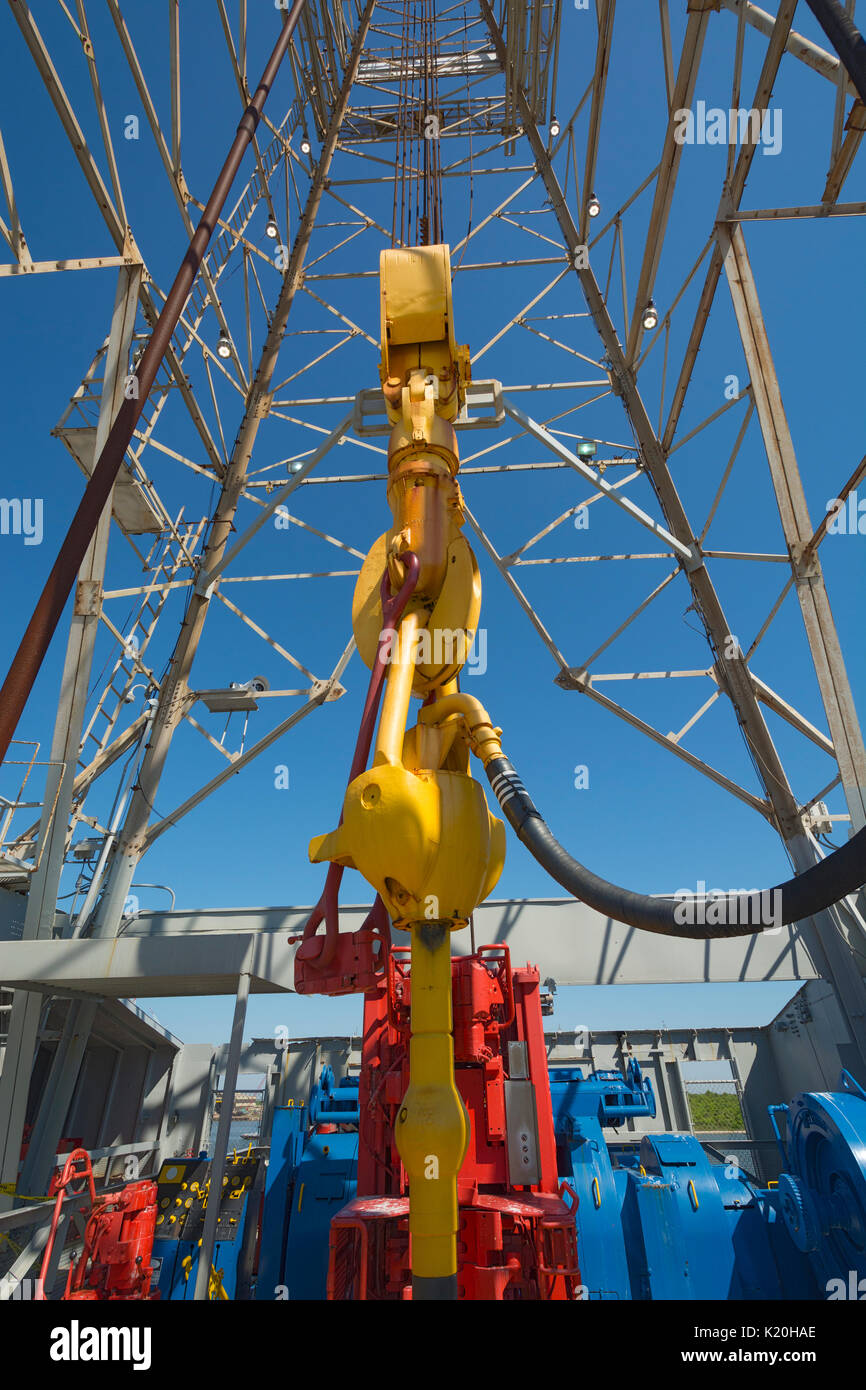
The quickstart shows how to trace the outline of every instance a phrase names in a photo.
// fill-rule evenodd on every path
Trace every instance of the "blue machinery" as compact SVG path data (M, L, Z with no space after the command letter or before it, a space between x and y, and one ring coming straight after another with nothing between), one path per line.
M164 1161L157 1176L157 1212L153 1252L156 1279L163 1302L193 1300L205 1209L210 1198L210 1163L204 1155ZM250 1151L230 1159L223 1180L212 1265L211 1298L243 1299L249 1298L264 1169L260 1155Z
M654 1133L637 1136L616 1133L628 1118L656 1115L652 1085L632 1059L625 1074L554 1068L550 1072L559 1175L577 1203L578 1252L585 1297L593 1300L770 1299L820 1299L855 1297L866 1288L866 1092L844 1071L838 1093L805 1093L771 1114L784 1167L777 1184L762 1189L734 1163L715 1161L692 1135ZM276 1108L265 1188L257 1300L326 1298L330 1221L354 1195L358 1145L358 1079L336 1082L327 1066L313 1090L310 1107Z
M270 1155L265 1188L260 1263L255 1295L257 1300L326 1298L330 1223L337 1211L355 1195L358 1148L358 1079L346 1078L337 1086L332 1069L326 1065L312 1091L309 1112L302 1106L279 1107L274 1110Z

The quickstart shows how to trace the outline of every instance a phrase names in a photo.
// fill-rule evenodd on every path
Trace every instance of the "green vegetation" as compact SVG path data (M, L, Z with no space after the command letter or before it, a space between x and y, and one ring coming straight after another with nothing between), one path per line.
M692 1120L696 1131L714 1131L721 1132L740 1131L746 1129L737 1094L732 1092L696 1091L689 1090L687 1094Z

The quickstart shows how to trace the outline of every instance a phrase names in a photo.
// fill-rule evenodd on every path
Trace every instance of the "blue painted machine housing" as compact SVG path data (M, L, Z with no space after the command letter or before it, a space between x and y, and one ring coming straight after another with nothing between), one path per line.
M811 1092L798 1095L789 1107L772 1107L787 1110L787 1144L776 1131L786 1168L769 1198L798 1251L806 1258L823 1298L861 1298L866 1295L866 1092L846 1070L842 1072L839 1092Z
M302 1106L277 1107L274 1112L270 1159L266 1183L262 1241L255 1297L258 1301L326 1298L330 1226L333 1215L356 1194L358 1143L357 1123L357 1084L335 1087L332 1069L326 1066L315 1089L309 1110ZM318 1126L347 1125L346 1131L318 1132ZM331 1106L329 1099L334 1089L338 1100Z
M649 1078L644 1078L636 1061L630 1059L626 1072L583 1073L581 1069L552 1069L551 1078L559 1172L578 1197L578 1257L587 1299L768 1299L817 1297L817 1287L806 1262L800 1257L771 1200L735 1168L714 1163L692 1135L648 1134L630 1147L619 1141L611 1151L601 1126L617 1128L628 1116L655 1115L655 1099Z
M213 1250L212 1268L219 1273L221 1286L228 1299L249 1296L249 1257L243 1265L245 1271L243 1279L239 1278L248 1242L253 1242L258 1221L262 1173L258 1170L255 1183L239 1197L235 1206L220 1205L220 1221ZM193 1301L200 1251L200 1236L196 1231L191 1239L172 1239L160 1235L158 1226L153 1243L153 1257L160 1262L156 1282L162 1301ZM224 1181L228 1181L237 1170L235 1165L247 1163L246 1157L235 1157L234 1163L229 1163ZM230 1216L234 1234L221 1240L219 1232L227 1228L222 1218L226 1213ZM187 1159L167 1160L161 1172L173 1166L181 1170L188 1163ZM193 1163L204 1161L207 1173L207 1155L203 1152ZM187 1194L184 1187L181 1198ZM191 1263L184 1267L187 1258Z
M621 1208L624 1192L617 1185L602 1126L618 1127L625 1118L656 1113L655 1099L650 1079L643 1078L637 1061L630 1061L626 1077L615 1071L592 1072L585 1077L582 1068L556 1068L549 1071L559 1172L578 1197L578 1261L587 1298L595 1300L627 1300L631 1298L628 1264L621 1234Z
M315 1125L321 1123L358 1124L360 1119L359 1102L359 1086L357 1077L344 1077L337 1085L332 1067L326 1064L322 1069L318 1082L312 1088L310 1102L310 1124Z
M676 1300L759 1300L817 1296L807 1271L783 1230L771 1237L760 1193L735 1167L712 1163L697 1139L690 1135L645 1135L640 1144L640 1169L627 1171L621 1218L633 1298Z
M601 1124L617 1126L624 1120L640 1116L656 1117L656 1101L650 1077L644 1077L636 1059L629 1059L625 1075L617 1071L593 1071L585 1078L582 1068L553 1068L550 1073L551 1094L555 1129L567 1116L594 1115Z
M785 1169L777 1186L762 1190L734 1163L716 1163L693 1134L627 1135L621 1128L625 1119L657 1113L651 1081L631 1059L624 1073L552 1067L550 1080L559 1173L565 1188L577 1198L578 1255L585 1298L615 1300L764 1300L857 1297L860 1279L866 1294L866 1093L845 1073L838 1093L806 1093L795 1098L788 1111L787 1144L779 1138ZM312 1093L310 1106L275 1110L256 1298L326 1298L330 1222L335 1213L355 1195L358 1147L358 1079L335 1081L332 1069L325 1067ZM834 1293L830 1281L846 1279L846 1292Z

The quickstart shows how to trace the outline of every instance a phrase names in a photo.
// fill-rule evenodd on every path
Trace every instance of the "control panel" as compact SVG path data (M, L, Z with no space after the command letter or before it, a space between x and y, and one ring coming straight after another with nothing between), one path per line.
M192 1158L166 1160L161 1166L157 1179L157 1213L155 1234L157 1239L198 1242L202 1236L205 1212L210 1198L210 1160ZM235 1241L242 1229L245 1200L256 1179L260 1158L254 1155L243 1155L228 1161L219 1198L219 1216L216 1233L216 1242Z

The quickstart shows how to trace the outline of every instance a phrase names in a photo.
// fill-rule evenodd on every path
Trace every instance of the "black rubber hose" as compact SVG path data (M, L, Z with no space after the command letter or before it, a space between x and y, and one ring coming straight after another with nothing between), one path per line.
M866 826L828 857L799 876L764 891L701 896L680 894L662 898L639 894L607 882L578 862L561 846L534 805L508 757L502 756L492 759L485 768L492 789L509 824L539 864L569 893L608 917L642 930L689 939L703 939L749 935L805 919L854 891L866 882Z
M836 52L856 88L862 102L866 103L866 42L838 0L806 0L809 6Z

